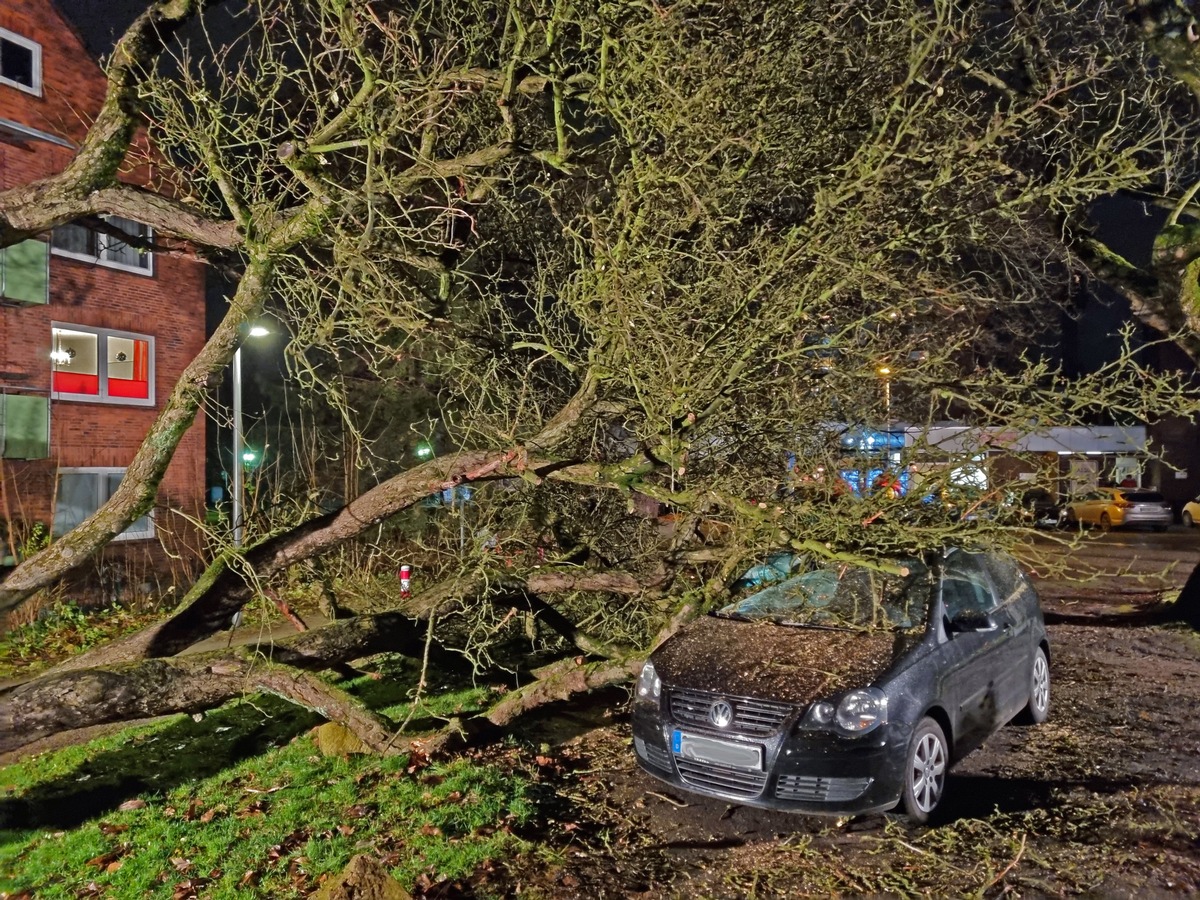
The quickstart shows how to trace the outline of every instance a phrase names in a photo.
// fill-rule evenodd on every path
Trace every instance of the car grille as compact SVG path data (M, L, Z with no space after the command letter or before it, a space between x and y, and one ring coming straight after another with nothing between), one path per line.
M746 797L754 797L761 794L767 778L766 773L760 770L736 768L701 762L676 756L675 762L684 783L724 794Z
M778 730L793 711L793 707L787 704L748 698L726 697L716 694L673 689L670 694L670 707L672 720L679 725L712 729L713 725L709 718L709 710L717 699L727 699L733 707L734 718L731 724L721 730L725 733L759 736L769 734Z
M872 783L873 778L845 778L810 776L784 775L777 780L776 797L782 800L820 802L845 802L853 800L862 795Z
M667 749L647 742L639 737L634 737L635 750L641 758L656 768L669 772L671 771L670 753Z

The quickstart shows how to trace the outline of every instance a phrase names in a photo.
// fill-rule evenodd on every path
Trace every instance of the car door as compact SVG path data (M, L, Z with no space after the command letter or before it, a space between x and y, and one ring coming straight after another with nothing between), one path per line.
M1102 511L1107 496L1097 491L1092 491L1084 495L1080 503L1075 505L1075 513L1078 520L1087 524L1098 524L1101 511Z
M997 693L1003 721L1006 722L1022 710L1028 702L1034 654L1040 637L1035 626L1038 604L1035 591L1013 558L1004 554L986 553L975 557L986 572L999 605L991 616L1005 638L1001 650L1002 670L997 682Z
M1011 717L1012 691L1011 672L1006 671L1015 661L1011 612L1003 609L978 558L961 551L951 551L942 570L941 594L946 640L942 648L946 655L946 692L954 725L956 756L977 746Z

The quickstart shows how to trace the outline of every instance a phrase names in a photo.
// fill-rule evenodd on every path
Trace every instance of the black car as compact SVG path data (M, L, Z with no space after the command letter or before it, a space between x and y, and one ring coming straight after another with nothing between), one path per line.
M912 821L927 822L943 797L947 768L1016 716L1037 724L1048 716L1050 693L1049 650L1042 613L1035 591L1010 556L953 549L924 560L896 560L874 566L826 562L702 618L658 648L643 667L633 702L633 741L638 762L648 773L685 790L756 806L808 813L845 815L887 810L901 804Z

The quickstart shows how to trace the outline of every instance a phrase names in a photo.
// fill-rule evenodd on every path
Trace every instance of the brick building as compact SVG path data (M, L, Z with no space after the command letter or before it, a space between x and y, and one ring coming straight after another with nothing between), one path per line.
M180 374L205 342L204 267L191 253L147 248L154 237L149 227L116 216L59 227L51 234L0 250L0 540L0 558L10 564L39 523L59 535L95 510L112 492ZM50 0L6 0L0 7L0 189L24 184L64 169L103 101L105 82L99 66L87 53L83 41ZM198 560L198 536L187 520L203 513L204 429L200 423L188 431L161 484L156 509L110 545L101 564L114 582L142 584L180 575ZM148 184L146 168L121 176L130 182ZM125 243L122 233L142 239Z

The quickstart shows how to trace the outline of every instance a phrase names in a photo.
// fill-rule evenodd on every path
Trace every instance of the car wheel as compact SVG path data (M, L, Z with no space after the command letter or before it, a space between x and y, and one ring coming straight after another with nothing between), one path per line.
M908 751L902 800L907 817L914 823L923 824L929 822L943 797L949 760L949 751L944 733L936 721L928 717L921 720L913 734Z
M1108 513L1106 512L1101 514L1099 521L1099 524L1102 531L1106 533L1112 530L1112 523Z
M1040 645L1036 651L1031 669L1029 702L1019 716L1019 721L1024 724L1034 725L1043 723L1048 719L1050 702L1050 673L1047 654Z
M1194 523L1193 517L1190 512L1184 511L1182 514L1182 522L1183 526L1189 528L1193 527Z

